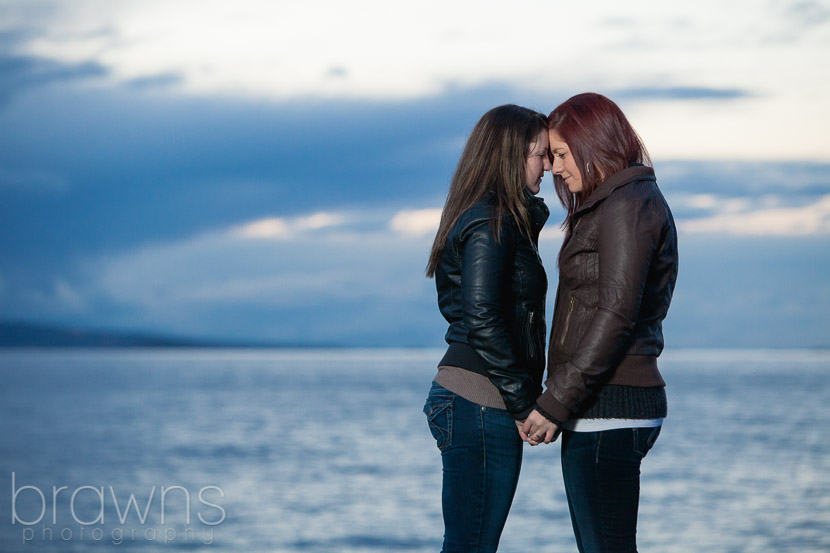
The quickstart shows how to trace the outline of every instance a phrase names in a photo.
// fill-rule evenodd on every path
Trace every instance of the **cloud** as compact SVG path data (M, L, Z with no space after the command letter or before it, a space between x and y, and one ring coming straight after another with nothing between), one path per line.
M830 9L825 2L810 1L789 2L782 15L780 28L774 30L767 33L764 38L775 43L791 44L801 42L811 42L817 39L819 44L827 44L827 37L826 28L830 18Z
M305 217L284 218L270 217L246 223L234 229L232 233L243 238L274 239L287 239L293 237L302 232L319 230L341 225L347 220L345 216L341 214L319 212Z
M0 279L0 300L7 305L12 304L17 304L10 309L4 309L3 318L9 317L21 319L40 318L53 319L81 317L89 314L93 307L89 301L93 296L86 291L85 283L63 276L52 276L38 279L39 282L27 282L25 286L20 286ZM20 304L26 307L20 309Z
M463 4L442 5L438 18L432 4L407 4L370 0L289 4L242 0L232 3L198 0L125 0L101 3L94 0L59 0L33 8L22 3L6 6L7 29L27 28L32 35L23 44L27 53L66 62L95 58L109 68L114 78L122 81L169 73L183 76L180 88L197 93L218 92L285 99L310 95L319 97L408 98L439 94L451 86L474 87L493 81L518 83L525 90L598 87L605 88L631 74L630 49L618 46L629 43L645 61L639 65L649 74L651 83L666 83L664 68L680 62L695 68L694 75L704 80L703 88L731 89L708 82L724 67L741 67L751 59L746 48L735 48L735 41L753 41L759 34L801 28L805 19L815 25L827 13L815 3L802 2L794 6L771 6L759 12L750 0L736 1L727 11L716 0L703 0L693 5L655 5L645 0L633 0L624 6L611 2L560 5L544 0L528 0L522 7L539 21L555 21L564 16L572 23L555 31L561 44L580 42L590 65L578 56L554 54L555 72L540 69L551 60L527 54L523 26L506 24L502 3L493 0L481 1L472 12ZM801 76L796 67L790 67L789 80ZM712 59L712 49L719 49L719 57ZM603 27L602 33L584 31ZM389 24L406 20L406 25Z
M23 42L27 53L71 63L83 57L101 59L116 81L132 81L159 74L183 75L181 89L200 94L217 92L284 99L294 97L409 98L440 93L448 84L467 86L485 83L497 72L526 80L539 73L536 61L527 56L503 56L505 50L520 52L521 28L503 25L501 10L495 2L481 4L473 13L459 5L442 5L439 19L430 5L390 3L376 0L357 0L347 5L337 2L288 5L243 0L230 4L200 0L180 0L175 2L125 0L103 4L89 0L54 1L50 6L35 11L40 25L32 25L33 10L10 5L10 20L40 31ZM534 0L537 9L550 9L545 2ZM407 21L407 25L392 25L389 21ZM112 35L102 36L100 29L112 30ZM337 49L323 46L336 43Z
M324 213L316 213L307 217L302 217L295 219L296 223L295 223L298 230L316 230L328 228L341 225L346 222L347 218L343 214L328 213Z
M204 301L287 306L302 304L320 304L326 301L363 298L403 298L410 294L407 284L421 279L428 243L418 237L402 238L386 231L389 221L372 229L361 228L362 222L354 213L336 213L328 212L288 218L271 217L174 241L152 244L115 256L103 257L89 266L88 272L96 280L89 289L91 293L102 293L114 302L131 305L135 308L167 310L174 306L193 305ZM403 278L396 262L408 267L409 277Z
M740 236L784 236L789 237L830 235L830 194L816 202L803 207L780 207L745 211L746 202L731 206L727 205L716 215L694 219L680 221L678 225L681 231L693 234L701 233ZM709 208L718 203L707 195L696 198L698 206Z
M738 88L724 89L701 87L679 86L675 87L649 87L622 89L615 92L612 97L617 98L639 100L730 100L747 98L753 95L749 92Z
M423 332L424 325L408 338L402 329L412 327L414 313L429 309L432 283L423 277L429 243L425 240L387 232L388 222L375 229L361 229L362 222L341 223L355 214L327 214L324 218L318 214L292 218L264 218L249 223L176 241L154 244L115 256L103 257L86 268L91 280L86 289L95 305L109 305L111 311L129 315L130 324L145 328L164 328L170 332L209 336L221 335L240 339L295 340L320 343L359 340L361 344L380 336L402 333L395 343L407 343ZM400 317L408 311L412 317Z
M799 3L792 15L790 6L775 5L759 12L750 0L734 1L727 10L713 0L695 4L656 6L643 0L626 5L605 1L560 6L545 0L531 0L523 6L538 19L554 21L565 15L573 24L555 31L561 44L582 44L579 53L554 53L545 58L528 54L522 25L506 25L500 2L480 2L472 13L461 5L442 6L440 19L428 5L361 0L347 4L328 1L294 4L240 0L229 7L221 2L198 0L126 0L102 3L94 0L57 0L45 3L9 3L2 25L18 59L78 74L60 84L82 83L97 75L94 84L114 90L193 99L219 98L263 105L320 107L331 102L352 102L358 109L373 104L407 108L416 103L462 97L486 107L508 102L523 103L546 113L572 93L593 90L616 96L657 159L766 159L829 160L823 132L830 124L825 98L830 96L830 85L821 72L830 44L819 37L827 25L815 4ZM8 97L50 81L35 79L31 69L21 70L26 77L1 80ZM818 22L802 41L771 44L758 37L779 32L801 34L804 16ZM786 80L767 68L787 66ZM771 141L770 129L787 141ZM388 25L388 21L404 21L407 25Z
M790 4L789 9L790 14L797 18L800 24L807 27L819 26L830 21L830 7L821 2L815 1L799 1Z
M430 208L429 209L403 210L396 213L389 222L389 228L398 233L412 237L434 237L440 223L442 208ZM539 237L540 242L558 243L563 239L564 232L556 222L549 220L547 225L543 229Z
M401 211L394 215L389 224L390 228L395 231L402 234L419 237L425 236L434 235L437 230L440 223L442 209L438 208L432 209L407 210Z
M174 72L168 72L155 75L151 75L139 77L127 80L125 84L131 87L141 89L164 88L180 85L183 81L182 75Z
M677 198L681 194L685 197L702 194L720 198L744 198L749 199L781 195L785 198L802 203L813 201L830 192L830 163L815 163L755 161L714 161L705 158L689 161L655 159L655 167L662 189Z
M757 203L746 197L723 198L715 194L678 194L671 197L672 210L679 212L679 219L691 218L696 219L716 213L721 214L732 214L757 209ZM775 196L766 196L762 199L764 204L778 203L779 199Z
M63 63L49 59L32 56L14 56L4 55L0 50L0 104L7 103L18 94L25 90L49 84L76 82L107 76L108 72L101 64L95 61L85 61L78 63Z
M425 265L441 212L440 207L408 210L328 212L288 217L268 217L176 240L154 243L113 256L103 256L87 264L85 272L92 280L86 287L89 303L107 302L140 313L159 321L179 321L185 314L232 306L242 309L290 310L304 306L313 309L353 302L366 302L366 310L384 302L396 305L421 301L424 295L432 295L433 284L424 278ZM562 234L557 226L541 236L542 248L557 251ZM202 324L191 319L188 324Z
M26 52L25 45L38 38L42 29L28 27L29 23L19 22L17 27L7 21L6 25L12 27L4 29L0 22L0 107L24 91L48 85L63 85L105 78L109 73L108 69L98 60L89 57L73 60L67 60L52 56L42 56L32 52ZM36 17L41 11L34 6L29 6L30 16ZM4 6L4 16L8 16L5 9L9 6Z
M380 209L314 212L292 216L270 216L174 239L160 240L116 253L86 257L74 271L47 279L42 290L24 287L3 273L0 301L8 317L29 314L96 327L134 328L190 336L247 340L265 340L366 345L439 344L446 327L435 306L434 283L423 275L439 208L406 209ZM788 345L823 343L815 327L826 323L825 309L809 309L816 297L809 291L829 261L803 252L826 251L830 222L830 195L806 206L783 206L783 199L771 197L740 203L709 194L686 195L672 204L699 213L677 219L683 235L681 273L676 302L667 331L675 347L681 343L696 346L730 345L731 336L746 346L775 343L775 332L758 327L772 320L789 321L806 316L811 328L777 334ZM551 293L556 289L556 257L562 234L555 221L562 213L551 206L554 212L540 239L540 253L548 271ZM785 301L776 290L786 282L797 282L800 291ZM729 305L730 313L716 316L721 323L706 321ZM805 220L820 234L803 235ZM700 325L710 330L701 338ZM817 300L823 306L830 296Z
M289 224L283 218L268 218L241 225L235 232L240 236L247 238L289 238L291 231Z
M749 0L687 4L530 1L522 6L539 21L569 20L556 33L559 44L580 44L578 51L532 48L524 27L507 21L501 2L481 1L472 13L462 4L435 5L376 1L295 3L203 0L36 0L4 3L0 29L0 249L3 255L2 313L49 315L48 303L61 301L100 321L158 323L224 331L314 334L328 324L336 334L407 316L411 333L435 316L432 284L421 276L451 174L467 134L483 112L497 104L514 102L546 112L572 94L593 89L615 97L646 142L686 242L700 240L703 261L713 245L743 241L826 244L826 199L830 194L830 151L826 146L830 84L823 71L830 45L826 7L817 2L773 3L760 10ZM545 181L552 216L542 235L543 248L555 253L562 213ZM330 313L349 316L349 325L330 321ZM423 302L429 314L409 317ZM769 67L787 67L786 79ZM39 304L25 290L41 291ZM547 30L536 41L546 45Z
M370 342L394 335L395 344L418 343L438 343L445 329L435 306L434 283L423 275L441 208L405 210L327 211L287 217L267 217L178 239L152 243L114 255L102 255L83 263L84 283L74 285L80 295L77 302L116 314L108 317L125 317L113 326L159 329L177 334L273 340ZM555 252L562 235L556 230L541 237L542 249Z
M338 66L331 66L326 72L326 77L337 78L344 78L348 76L348 71L344 67Z
M541 232L539 238L540 243L545 242L549 242L555 245L555 249L558 251L560 244L564 237L564 231L558 221L553 221L549 220Z
M401 210L413 206L433 206L442 200L465 135L493 100L484 93L459 95L426 101L374 104L347 102L269 104L219 98L188 99L133 88L105 89L97 87L42 89L23 95L0 113L0 246L8 262L34 270L29 260L49 260L53 265L82 254L131 249L149 242L165 242L223 227L275 217L300 230L334 222L313 214L336 212L345 217L352 210L369 225L385 210ZM277 237L280 223L272 221L246 230ZM61 190L66 201L59 203L49 199L58 195L29 193ZM37 234L37 245L25 242ZM306 221L293 220L299 217L313 217Z
M62 280L55 280L54 285L53 296L59 305L66 309L73 311L83 311L87 306L83 295L70 284Z

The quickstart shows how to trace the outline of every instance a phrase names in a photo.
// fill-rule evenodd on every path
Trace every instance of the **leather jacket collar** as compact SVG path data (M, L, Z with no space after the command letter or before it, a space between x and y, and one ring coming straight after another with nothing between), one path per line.
M550 215L549 209L545 203L543 198L533 195L526 187L523 191L528 210L530 215L531 223L534 233L538 234L548 219Z
M580 214L592 208L598 203L605 199L615 190L636 180L651 180L657 182L653 168L641 165L633 165L614 174L601 183L581 206L575 210L574 215Z

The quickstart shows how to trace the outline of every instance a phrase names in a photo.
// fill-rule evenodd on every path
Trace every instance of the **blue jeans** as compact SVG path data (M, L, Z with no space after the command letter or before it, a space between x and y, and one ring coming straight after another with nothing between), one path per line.
M660 433L660 427L652 428L632 428L594 432L578 432L564 431L561 449L562 471L576 542L580 553L636 553L636 530L639 499L640 467L642 460L653 445Z
M522 457L522 442L513 419L507 411L483 406L471 402L433 382L424 409L432 434L441 453L443 466L443 482L442 501L445 530L442 553L490 553L496 551L503 528L510 509L520 473Z

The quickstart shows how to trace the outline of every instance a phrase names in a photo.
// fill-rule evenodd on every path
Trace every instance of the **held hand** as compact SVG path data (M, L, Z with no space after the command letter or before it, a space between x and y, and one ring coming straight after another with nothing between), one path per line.
M523 440L527 441L530 445L534 446L543 443L552 443L558 436L559 427L536 410L533 410L524 422L520 431Z
M515 420L514 422L516 423L520 437L525 442L529 442L529 438L527 434L524 432L523 428L526 422L526 418L525 420Z

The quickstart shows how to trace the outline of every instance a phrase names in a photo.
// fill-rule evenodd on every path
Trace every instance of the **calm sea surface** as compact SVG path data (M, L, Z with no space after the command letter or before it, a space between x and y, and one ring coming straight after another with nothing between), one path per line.
M31 351L0 351L0 551L87 552L165 551L354 553L359 552L438 552L441 543L440 458L421 411L440 350L323 350L319 351L187 350ZM669 394L669 416L656 446L644 461L639 533L640 550L665 553L828 552L830 544L830 351L669 351L660 359ZM514 506L502 539L501 552L575 552L562 485L558 444L525 449L525 462Z

